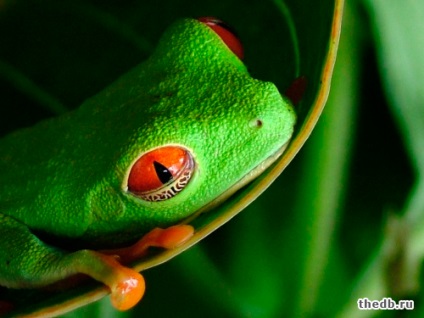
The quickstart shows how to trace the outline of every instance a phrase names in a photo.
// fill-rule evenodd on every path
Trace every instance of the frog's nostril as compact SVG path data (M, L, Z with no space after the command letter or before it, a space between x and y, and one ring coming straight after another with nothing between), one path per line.
M256 128L261 128L263 125L263 121L261 119L257 118L253 120L252 120L250 124L251 127Z

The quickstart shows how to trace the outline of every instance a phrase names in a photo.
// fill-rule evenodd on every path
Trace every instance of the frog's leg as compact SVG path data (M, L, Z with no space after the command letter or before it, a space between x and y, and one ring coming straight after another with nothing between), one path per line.
M127 263L144 256L147 252L149 247L159 247L167 249L172 249L177 247L187 241L194 233L194 228L189 225L179 224L181 225L175 225L164 229L160 228L155 228L145 235L133 245L129 247L111 250L101 251L102 253L112 255L118 255L123 263Z
M79 273L86 274L108 286L111 291L111 302L118 310L125 310L131 308L140 300L144 293L145 286L143 277L138 272L123 266L117 261L115 256L102 254L91 250L82 250L71 253L46 245L30 232L26 226L7 216L0 214L0 225L2 236L0 243L0 285L12 288L36 288L48 285Z

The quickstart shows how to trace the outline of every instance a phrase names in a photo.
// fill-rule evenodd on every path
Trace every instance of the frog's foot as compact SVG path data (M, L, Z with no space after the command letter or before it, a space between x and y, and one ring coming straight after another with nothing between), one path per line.
M63 284L65 287L68 280L72 281L76 278L85 278L78 275L84 274L102 283L108 287L111 293L111 303L117 309L122 311L130 309L138 303L143 296L145 291L145 282L143 276L136 271L120 264L117 256L105 254L90 250L81 250L63 256L54 264L56 272L54 274L58 277L65 277ZM57 278L53 278L53 283L57 283Z
M119 310L126 310L134 306L143 296L145 289L145 282L141 274L130 268L121 265L119 258L133 259L144 254L150 246L157 246L167 248L173 248L184 242L193 235L193 227L185 225L172 227L165 229L154 229L133 246L118 253L102 253L90 250L80 250L70 253L45 244L39 239L25 226L12 218L0 214L0 224L5 239L0 240L0 251L9 251L9 254L0 254L0 273L8 273L8 277L3 277L2 285L9 288L41 288L80 274L85 274L106 285L111 290L111 303ZM11 243L17 249L10 252ZM14 252L14 258L5 257L11 253Z
M166 249L172 249L181 245L194 235L194 228L189 225L175 225L164 229L156 228L144 235L140 240L130 247L112 250L101 251L102 253L119 256L121 262L126 263L130 262L147 254L148 248L151 247L158 247Z
M149 247L159 247L167 249L172 249L178 247L189 239L194 234L194 228L189 225L177 225L164 229L156 228L149 232L133 245L127 248L102 251L98 254L109 269L113 267L114 273L110 275L97 274L98 278L94 277L108 285L111 291L111 301L113 306L119 310L126 310L134 306L140 300L144 293L145 285L143 277L137 272L129 268L123 266L117 261L116 256L118 257L120 262L126 263L143 256L147 253ZM93 272L89 275L93 277Z
M123 266L115 259L117 258L113 256L98 254L104 264L107 264L105 272L96 274L94 278L101 281L109 287L111 292L111 304L117 309L122 311L130 309L137 304L144 295L145 287L145 282L143 276L138 272ZM91 269L89 275L94 276Z
M143 296L145 289L144 278L136 271L120 264L116 256L103 254L92 250L79 250L72 253L68 253L45 244L39 239L24 225L10 217L0 214L0 225L2 229L2 233L5 237L0 243L0 274L9 273L2 277L2 285L9 288L42 288L78 274L85 274L108 286L111 292L111 302L119 310L125 310L134 306ZM5 302L0 309L6 307L4 311L9 310ZM8 255L14 252L13 258ZM11 251L11 245L16 249Z

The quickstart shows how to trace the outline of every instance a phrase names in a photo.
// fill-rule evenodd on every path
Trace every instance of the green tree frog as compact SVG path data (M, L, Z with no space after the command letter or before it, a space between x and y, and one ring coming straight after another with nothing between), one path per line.
M144 254L149 246L172 248L183 242L193 234L193 227L179 224L186 218L205 206L229 196L265 169L275 157L282 153L293 132L296 117L290 102L280 94L274 84L252 79L242 61L242 49L236 37L220 22L211 18L185 19L177 22L167 29L151 57L98 94L84 102L80 108L56 118L48 119L33 126L10 134L0 140L0 225L2 236L0 243L0 285L10 288L39 288L83 273L110 287L112 303L118 309L125 310L136 304L144 293L144 281L141 275L124 264Z

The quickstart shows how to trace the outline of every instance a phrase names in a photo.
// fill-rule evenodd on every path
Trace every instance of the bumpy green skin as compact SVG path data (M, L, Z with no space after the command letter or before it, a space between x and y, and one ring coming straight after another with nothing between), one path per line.
M87 247L112 247L138 238L156 226L168 226L188 216L224 192L289 140L295 121L295 115L290 105L281 96L273 84L252 79L243 64L210 28L195 20L182 20L167 30L151 58L128 73L102 92L86 101L80 108L63 116L42 122L33 127L15 132L0 140L0 223L2 238L0 245L0 284L14 287L37 286L56 279L55 269L64 272L61 263L65 254L38 241L33 233L45 235ZM168 144L181 145L191 150L197 167L192 180L183 191L171 199L159 202L146 202L126 191L126 183L130 166L143 153L153 148ZM40 273L38 278L30 278L37 269ZM261 127L256 126L257 118L263 122ZM48 266L42 272L40 266Z

